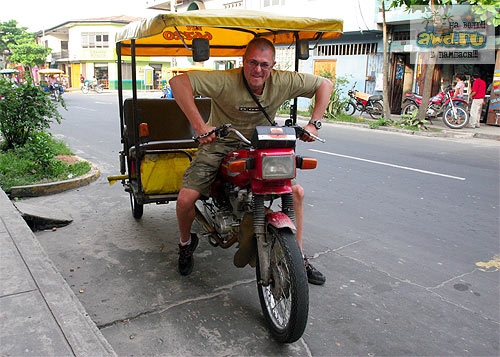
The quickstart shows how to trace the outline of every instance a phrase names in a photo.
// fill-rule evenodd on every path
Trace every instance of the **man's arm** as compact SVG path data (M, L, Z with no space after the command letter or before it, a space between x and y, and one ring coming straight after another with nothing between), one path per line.
M327 78L323 78L320 87L316 90L315 95L315 102L311 117L311 121L316 120L321 120L324 114L329 103L333 87L333 83ZM305 126L306 129L314 135L318 135L318 131L313 124L310 123ZM307 141L314 141L314 139L307 136L300 139Z
M186 73L173 77L169 82L170 86L175 99L182 111L183 111L190 122L197 136L203 135L214 128L206 125L197 107L196 107L193 95L193 89ZM216 138L212 134L213 138L209 137L200 139L200 143L206 143L211 141Z

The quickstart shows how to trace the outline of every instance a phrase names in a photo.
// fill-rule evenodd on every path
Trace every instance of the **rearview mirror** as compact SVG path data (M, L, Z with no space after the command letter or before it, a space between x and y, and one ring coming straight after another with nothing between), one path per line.
M195 38L192 42L192 53L193 61L196 62L203 62L209 59L210 55L209 41L207 39L199 38Z
M309 57L309 42L306 40L298 40L296 45L297 47L298 59L303 60L307 60Z

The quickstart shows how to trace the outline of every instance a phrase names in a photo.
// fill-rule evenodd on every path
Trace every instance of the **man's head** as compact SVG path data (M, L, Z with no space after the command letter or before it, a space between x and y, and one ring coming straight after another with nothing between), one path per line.
M257 94L261 94L264 87L265 82L269 77L271 71L275 63L275 47L269 40L262 38L255 38L250 41L243 57L243 71L250 88Z

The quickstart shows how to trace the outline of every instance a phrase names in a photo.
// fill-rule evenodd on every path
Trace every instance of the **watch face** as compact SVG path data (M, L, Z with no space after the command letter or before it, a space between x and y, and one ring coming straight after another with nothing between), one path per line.
M316 128L316 129L320 129L322 127L322 123L319 121L314 121L313 123Z

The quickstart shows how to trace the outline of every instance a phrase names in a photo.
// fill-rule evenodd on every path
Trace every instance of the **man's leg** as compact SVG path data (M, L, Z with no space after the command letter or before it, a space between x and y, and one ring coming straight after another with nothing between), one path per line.
M302 252L303 220L303 208L304 192L303 187L297 184L292 186L293 199L294 205L294 209L296 224L296 237L299 247ZM309 263L308 259L303 254L308 279L309 283L318 285L322 285L326 282L326 277Z
M198 244L198 238L196 234L191 234L191 227L195 217L195 202L201 196L197 191L187 188L182 188L179 193L176 206L176 211L180 235L178 268L181 275L189 275L192 271L194 263L193 258L193 253Z

